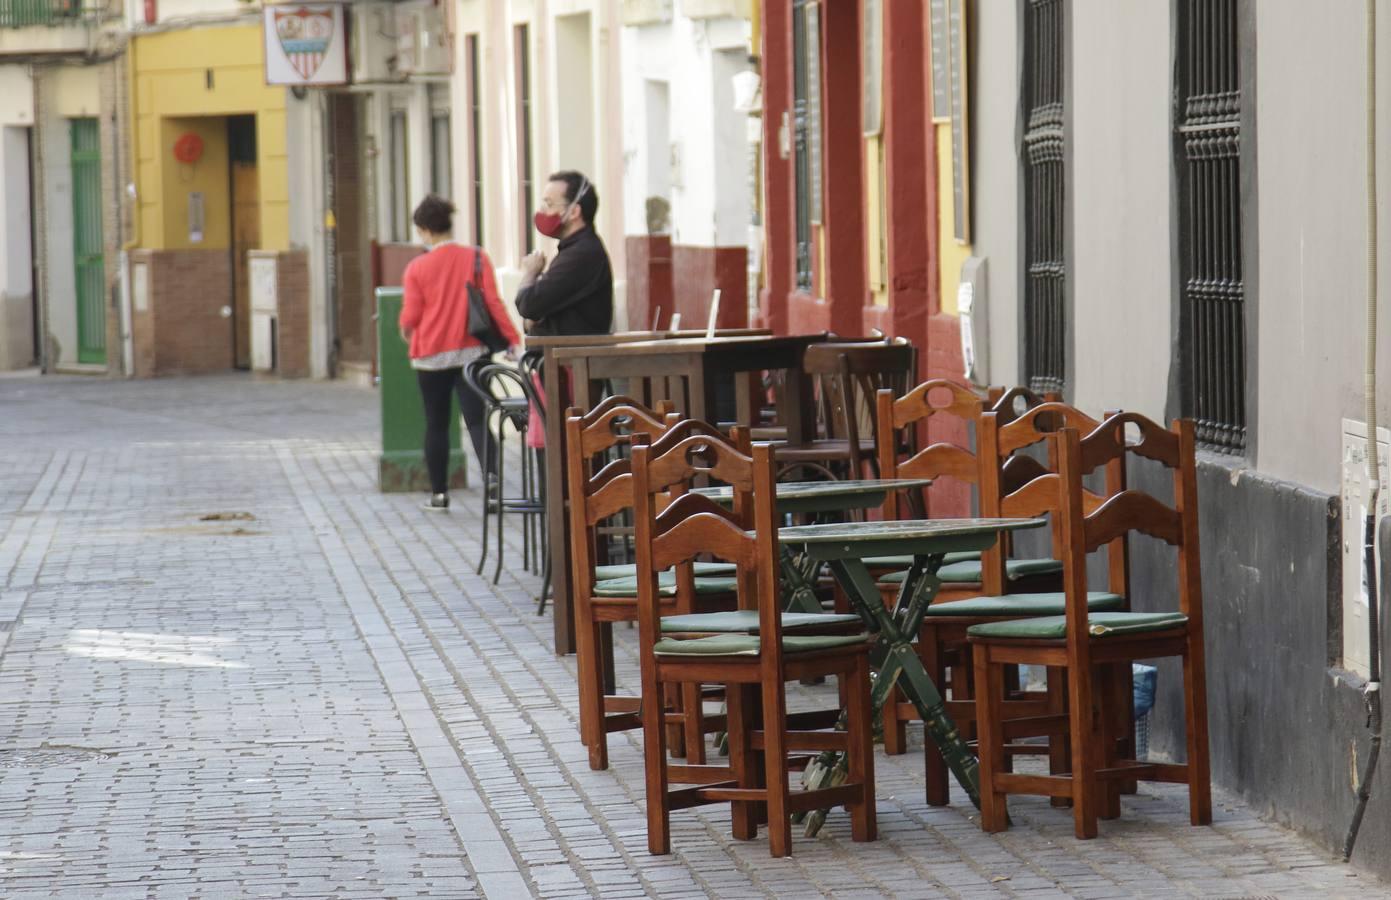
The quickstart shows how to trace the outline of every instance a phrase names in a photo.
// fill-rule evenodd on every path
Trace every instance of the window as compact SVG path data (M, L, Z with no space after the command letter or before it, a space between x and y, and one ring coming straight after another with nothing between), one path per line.
M1240 190L1240 161L1242 100L1237 57L1237 0L1182 0L1178 3L1175 132L1178 214L1177 218L1180 289L1180 355L1183 414L1194 418L1198 442L1211 449L1232 454L1244 453L1246 443L1246 357Z
M405 110L392 110L390 117L390 161L392 229L390 238L395 242L409 242L411 234L411 212L408 171L409 167L408 122Z
M482 121L481 90L479 80L479 35L471 34L466 37L466 61L468 76L468 111L470 126L469 153L469 176L472 195L472 243L482 245L484 232L483 219L483 190L481 156L481 129Z
M432 169L432 192L444 198L452 198L452 170L451 159L452 147L450 114L436 112L431 116Z
M533 251L535 241L530 214L535 206L534 186L532 168L531 86L529 28L527 24L520 24L515 27L514 55L516 63L518 151L519 193L520 214L518 218L522 233L521 241L527 253Z
M820 50L819 7L811 0L794 0L793 13L795 184L797 263L797 289L811 290L813 286L812 222L820 219L821 185L821 145Z
M1025 128L1020 145L1023 171L1025 247L1024 323L1025 335L1025 371L1029 387L1037 391L1061 390L1064 385L1066 336L1064 225L1064 60L1065 0L1026 0L1021 95Z

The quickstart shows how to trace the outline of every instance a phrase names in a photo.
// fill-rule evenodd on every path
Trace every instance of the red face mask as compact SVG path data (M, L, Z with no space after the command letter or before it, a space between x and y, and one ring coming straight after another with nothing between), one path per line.
M589 189L589 181L583 180L575 198L561 213L541 212L536 212L533 217L534 224L539 233L547 237L558 238L563 229L565 217L586 193Z
M534 224L538 232L545 236L554 238L558 236L563 228L563 213L535 212L533 219Z

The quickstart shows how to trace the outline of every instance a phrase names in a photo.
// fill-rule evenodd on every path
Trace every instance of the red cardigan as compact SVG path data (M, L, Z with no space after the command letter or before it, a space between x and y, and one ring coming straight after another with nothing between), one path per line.
M406 268L403 281L404 298L398 326L403 330L411 332L409 358L417 359L448 351L477 346L480 342L468 334L468 303L467 286L473 275L475 252L482 254L480 283L495 325L511 345L520 343L519 335L498 294L494 270L485 252L480 249L450 243L437 245L433 250L413 260Z

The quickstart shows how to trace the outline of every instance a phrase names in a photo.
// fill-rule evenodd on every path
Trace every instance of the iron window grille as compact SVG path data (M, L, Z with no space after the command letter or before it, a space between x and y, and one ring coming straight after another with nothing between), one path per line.
M1061 391L1064 386L1067 318L1066 311L1064 132L1065 0L1025 0L1024 53L1021 95L1025 127L1021 143L1024 190L1025 298L1025 367L1029 385L1035 391Z
M1212 450L1240 455L1246 448L1246 355L1240 178L1242 96L1239 82L1237 0L1180 0L1177 11L1177 45L1175 135L1178 212L1177 222L1180 287L1180 354L1183 414L1194 418L1198 442Z

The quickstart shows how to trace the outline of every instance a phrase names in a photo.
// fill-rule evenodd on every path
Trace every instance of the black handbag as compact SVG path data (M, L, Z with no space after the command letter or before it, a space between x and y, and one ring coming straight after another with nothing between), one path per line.
M508 349L510 343L501 333L494 322L483 292L480 286L482 271L482 252L475 247L473 276L467 285L468 303L467 329L470 336L481 342L488 350L490 354Z

